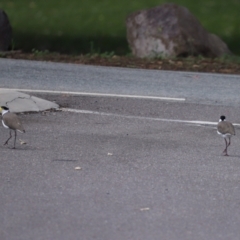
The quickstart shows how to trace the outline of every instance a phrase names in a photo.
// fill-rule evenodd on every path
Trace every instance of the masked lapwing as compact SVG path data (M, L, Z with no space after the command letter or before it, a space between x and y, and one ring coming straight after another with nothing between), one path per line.
M10 135L6 142L5 141L4 145L7 145L9 140L12 138L12 129L15 133L14 146L13 148L15 149L16 140L17 132L18 131L22 133L26 133L25 132L24 128L21 122L15 113L11 113L7 107L5 106L1 106L0 108L0 112L2 115L2 123L4 127L9 129L10 131Z
M223 137L225 141L226 146L223 152L224 155L227 156L228 156L227 150L231 143L231 138L234 134L235 136L235 131L234 127L232 123L225 120L227 118L224 116L220 116L219 122L217 126L217 133Z

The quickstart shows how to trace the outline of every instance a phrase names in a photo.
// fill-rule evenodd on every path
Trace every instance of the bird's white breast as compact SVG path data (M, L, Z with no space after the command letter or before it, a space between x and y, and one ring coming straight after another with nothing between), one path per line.
M228 133L224 134L219 132L219 131L216 132L224 138L229 137L231 137L232 135Z
M5 128L9 128L7 125L6 126L3 120L2 119L2 123Z

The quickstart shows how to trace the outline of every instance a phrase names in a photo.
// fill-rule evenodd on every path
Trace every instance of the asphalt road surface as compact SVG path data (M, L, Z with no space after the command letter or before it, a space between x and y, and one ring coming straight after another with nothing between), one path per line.
M12 142L7 146L1 146L0 183L1 240L60 239L58 240L93 239L103 240L112 239L136 239L140 240L153 239L177 240L182 239L239 239L240 233L239 225L240 221L240 191L239 187L240 175L240 150L239 127L236 126L237 135L232 140L232 144L229 148L230 157L221 156L224 146L224 140L217 135L214 123L222 112L226 112L230 119L236 123L239 118L238 108L224 106L150 100L142 100L118 98L84 97L57 95L40 95L50 100L54 99L65 107L67 111L20 115L26 129L26 134L18 133L18 138L27 143L22 145L18 140L17 150L10 149ZM1 128L0 142L4 143L8 135L8 130ZM203 123L199 124L181 121L190 121L197 120Z
M0 88L19 88L31 91L46 90L58 92L58 94L35 93L33 95L58 102L64 111L25 114L19 115L26 129L26 134L18 133L17 150L10 149L14 141L9 141L9 146L0 145L0 240L44 240L48 239L67 240L127 240L131 239L144 240L204 240L240 240L240 186L240 151L239 76L136 70L116 68L106 68L24 61L15 61L0 59ZM236 134L229 149L229 157L221 156L225 142L216 132L216 124L221 114L226 114L228 120L236 124ZM8 131L0 126L0 143L4 143L8 137ZM161 100L161 97L180 98L170 101L169 99Z
M33 61L20 60L0 59L0 88L12 88L36 90L55 91L69 91L85 93L112 94L135 95L157 97L183 98L188 102L226 105L235 106L240 106L239 90L240 88L240 75L214 74L164 71L154 70L129 69L125 68L101 67L71 64L54 63Z

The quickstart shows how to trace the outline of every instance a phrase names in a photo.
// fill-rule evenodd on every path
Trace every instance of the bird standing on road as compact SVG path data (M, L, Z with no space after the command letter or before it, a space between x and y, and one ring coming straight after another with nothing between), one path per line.
M0 108L0 112L2 115L2 123L4 127L9 129L10 131L10 136L4 144L5 145L7 145L9 140L13 137L12 136L11 131L13 130L15 133L14 145L13 149L15 149L16 140L17 132L15 131L18 131L22 133L25 133L24 127L19 119L16 114L10 112L8 107L4 106L1 106Z
M229 156L227 152L227 150L231 143L231 138L234 134L235 136L235 130L233 124L231 122L225 121L226 117L222 115L223 116L220 116L219 122L217 126L217 133L223 137L225 141L226 146L223 152L223 153L225 156ZM226 140L228 139L229 141Z

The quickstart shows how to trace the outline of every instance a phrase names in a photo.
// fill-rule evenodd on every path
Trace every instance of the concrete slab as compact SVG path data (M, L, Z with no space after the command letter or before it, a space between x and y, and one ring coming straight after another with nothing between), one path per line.
M12 112L37 112L51 109L55 109L59 108L59 105L55 103L33 96L20 92L10 90L6 90L0 89L0 106L5 106L9 107Z

